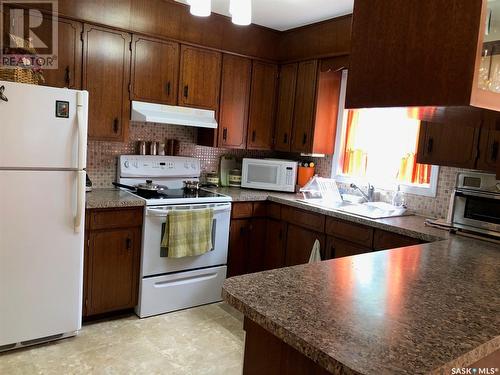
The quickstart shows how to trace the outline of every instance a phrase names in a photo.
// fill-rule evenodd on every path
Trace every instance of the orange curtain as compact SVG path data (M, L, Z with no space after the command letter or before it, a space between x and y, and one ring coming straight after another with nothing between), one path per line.
M398 175L398 180L402 182L418 184L429 184L431 177L431 166L424 164L418 164L416 161L416 157L414 153L411 153L402 158Z
M368 154L363 150L355 148L355 141L358 131L358 119L359 115L357 111L351 109L348 114L348 118L346 130L346 138L342 164L343 173L352 176L365 176L368 160Z

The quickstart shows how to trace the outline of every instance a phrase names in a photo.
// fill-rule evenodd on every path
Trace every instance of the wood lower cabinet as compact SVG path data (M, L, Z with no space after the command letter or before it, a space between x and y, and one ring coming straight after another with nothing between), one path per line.
M219 52L185 45L181 45L180 70L178 102L180 106L185 106L213 110L217 110L219 106L219 98L222 58L222 54Z
M247 138L247 149L252 149L271 150L273 145L276 99L278 70L277 65L254 61L252 73L249 115Z
M127 33L92 25L85 24L83 35L84 44L83 59L83 88L89 92L89 127L88 134L90 140L124 141L127 137L130 114L129 86L130 80L130 67L131 53L130 49L131 35Z
M228 260L228 277L242 275L248 273L258 272L264 270L263 266L264 262L266 231L266 220L263 218L252 218L250 219L235 219L231 220L229 247Z
M316 240L319 240L321 248L324 251L326 242L324 234L316 232L294 225L290 224L287 229L286 246L285 265L290 266L307 263L309 260L313 246ZM324 252L321 257L324 258Z
M406 236L305 210L272 202L235 202L232 208L228 268L228 275L233 276L290 266L308 263L314 243L319 240L322 260L356 255L379 250L391 249L424 243L424 241Z
M142 224L143 208L133 208L131 209L103 209L87 211L87 225L88 229L86 235L84 282L84 307L83 312L85 317L133 308L137 304L138 298L139 273L142 231Z
M173 105L177 104L179 60L179 52L180 48L178 43L165 41L157 39L134 35L132 42L132 58L131 79L132 83L131 98L133 100Z
M443 165L461 168L475 168L478 154L478 147L480 127L466 126L457 127L451 124L442 124L426 122L422 122L420 129L417 157L418 163L425 164Z
M376 229L374 234L373 249L376 250L383 250L416 245L422 243L420 240L413 238L382 230Z
M245 316L244 323L244 329L246 333L243 370L243 375L252 375L256 374L269 375L279 374L296 375L327 375L329 372L298 351L287 344Z
M223 55L222 78L220 108L218 138L218 144L220 147L240 149L245 149L246 145L250 91L252 64L250 59L229 55Z
M372 250L371 247L364 246L353 242L347 241L337 238L328 235L326 248L325 250L327 259L339 258L349 256L357 255L373 251Z
M287 232L287 223L279 220L268 218L266 221L266 229L265 252L263 256L263 264L262 266L263 270L269 270L283 267L285 264L286 240Z

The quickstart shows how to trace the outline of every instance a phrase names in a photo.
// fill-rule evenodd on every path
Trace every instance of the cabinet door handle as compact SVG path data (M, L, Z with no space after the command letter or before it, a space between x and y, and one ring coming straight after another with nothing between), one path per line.
M281 229L280 228L278 236L279 240L282 240L283 238L283 230Z
M170 81L166 84L166 88L167 94L169 97L171 93L171 82Z
M330 259L334 259L335 257L335 247L332 245L331 244L330 251Z
M499 148L499 143L498 141L494 141L492 145L491 160L494 162L496 162L498 158Z
M254 131L256 130L252 131L252 142L255 142L256 140L256 131Z
M304 145L306 145L307 139L307 135L308 134L304 133L302 143Z
M223 140L226 141L227 139L227 128L224 128L223 131Z
M114 133L118 133L119 129L119 122L118 118L115 118L113 122L113 131Z
M433 152L433 142L434 144L433 138L429 138L428 140L427 149L427 153L429 153L429 154Z
M67 87L70 87L71 83L71 73L70 68L68 65L65 70L65 80Z
M184 97L187 98L188 98L189 90L189 89L188 85L185 85L184 88Z
M126 250L129 250L129 252L132 248L132 240L129 238L127 238L126 241Z
M288 143L288 134L286 133L284 133L283 143L286 144Z

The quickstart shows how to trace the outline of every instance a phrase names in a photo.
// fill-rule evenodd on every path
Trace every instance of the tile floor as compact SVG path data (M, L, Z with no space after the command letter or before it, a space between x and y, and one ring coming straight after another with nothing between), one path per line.
M240 375L242 371L242 361L244 342L244 332L242 328L242 315L227 305L220 303L190 309L141 320L134 316L86 324L77 337L16 351L0 354L0 375L29 374L156 374L181 375L187 374Z

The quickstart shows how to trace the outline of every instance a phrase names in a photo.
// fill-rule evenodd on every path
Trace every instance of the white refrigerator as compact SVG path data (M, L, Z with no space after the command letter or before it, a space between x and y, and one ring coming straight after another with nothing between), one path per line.
M0 81L0 351L75 335L81 327L84 233L85 180L88 102L88 92Z

